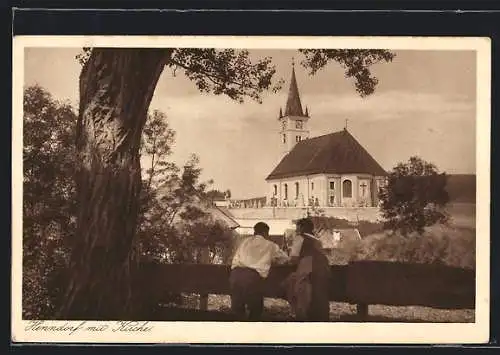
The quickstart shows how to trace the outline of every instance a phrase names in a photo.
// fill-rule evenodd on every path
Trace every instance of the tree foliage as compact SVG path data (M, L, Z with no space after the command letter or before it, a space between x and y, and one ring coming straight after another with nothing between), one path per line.
M448 218L444 208L449 200L448 194L445 188L447 177L445 173L439 173L435 165L425 161L418 157L411 157L408 162L397 164L389 174L386 185L381 190L380 196L385 228L399 231L406 235L411 232L423 233L425 227L438 223L445 223Z
M395 54L387 50L379 49L301 49L300 51L306 58L302 61L302 65L309 70L311 75L315 74L321 69L325 67L329 62L333 61L338 63L344 68L346 78L355 78L355 87L357 92L363 97L372 94L375 90L378 80L370 71L370 67L375 64L382 62L390 62L394 59Z
M261 103L263 91L270 90L276 92L282 88L283 79L279 78L273 86L272 81L276 70L271 57L262 58L253 63L248 50L201 48L178 48L173 50L165 65L173 70L174 76L179 69L183 70L187 78L194 82L200 91L217 95L223 94L236 101L243 102L246 97ZM302 66L309 71L310 75L314 75L333 61L340 64L345 71L346 78L353 79L356 91L363 97L373 94L379 81L370 71L371 66L378 63L390 62L396 57L393 52L383 49L299 49L299 53L303 55ZM86 47L77 55L77 59L83 66L89 59L93 48Z
M25 88L23 106L24 115L23 134L23 306L23 316L45 318L53 313L61 291L60 287L57 283L60 272L66 265L68 252L67 241L71 239L75 230L74 169L74 129L76 122L76 115L69 104L57 102L46 90L37 85Z
M199 249L205 247L211 249L213 257L222 255L225 249L230 247L231 241L231 234L229 229L220 221L214 219L207 208L211 206L211 194L214 190L207 192L207 188L213 181L200 182L200 176L202 171L199 167L199 159L194 153L181 169L168 160L175 142L175 132L169 127L166 115L159 111L154 111L149 116L144 128L141 153L152 161L143 178L143 189L141 193L141 214L138 229L141 254L149 259L161 262L200 262Z

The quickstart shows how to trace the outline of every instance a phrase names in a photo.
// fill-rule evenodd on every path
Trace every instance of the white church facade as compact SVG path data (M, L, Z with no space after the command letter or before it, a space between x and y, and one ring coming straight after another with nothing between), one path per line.
M368 152L352 135L346 128L340 131L316 137L310 137L308 128L310 119L308 109L303 111L294 69L293 67L288 96L284 112L280 109L279 119L280 129L280 138L283 155L281 160L266 178L268 189L266 200L268 206L279 207L305 207L309 206L326 207L376 207L379 203L378 193L386 178L386 172Z

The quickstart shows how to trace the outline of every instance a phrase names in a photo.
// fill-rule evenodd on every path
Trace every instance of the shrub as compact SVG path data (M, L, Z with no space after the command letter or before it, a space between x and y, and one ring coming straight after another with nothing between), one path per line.
M384 227L383 223L366 221L359 221L356 228L357 228L362 238L366 238L365 237L373 234L380 233L384 231Z
M464 268L475 269L475 230L468 228L452 228L440 225L425 229L424 233L411 235L406 237L398 233L380 233L369 236L360 243L352 259L355 260L375 260L414 263L439 263L451 266Z
M347 220L333 217L319 216L312 216L311 219L313 222L316 231L325 230L331 230L337 228L341 229L344 228L352 228L353 224Z

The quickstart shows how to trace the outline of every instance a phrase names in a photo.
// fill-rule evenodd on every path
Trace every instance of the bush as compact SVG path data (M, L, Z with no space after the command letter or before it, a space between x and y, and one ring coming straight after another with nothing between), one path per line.
M312 216L311 219L313 222L316 231L325 230L330 230L338 228L340 229L347 228L352 228L353 224L346 219L342 219L333 217L319 216Z
M437 225L426 229L423 234L416 234L405 237L398 233L380 233L372 235L366 238L361 242L351 260L375 260L412 263L443 264L456 267L475 269L475 230L468 228L452 228L440 225Z
M384 230L384 226L382 223L366 221L360 221L357 225L356 229L357 228L362 238L364 238L370 235L378 233L382 233Z

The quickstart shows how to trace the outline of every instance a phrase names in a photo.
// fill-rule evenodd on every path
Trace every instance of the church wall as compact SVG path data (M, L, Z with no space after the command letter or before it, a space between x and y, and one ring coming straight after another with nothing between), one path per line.
M328 207L336 207L340 206L341 197L340 193L341 175L333 175L325 175L325 198L323 206ZM333 186L330 185L333 183ZM330 188L333 187L333 189Z
M341 187L339 187L341 191L340 206L345 207L356 207L357 203L358 195L358 188L357 190L358 182L358 175L342 175L340 182ZM344 188L346 179L351 182L351 196L346 195Z
M268 181L268 191L267 196L268 205L271 206L271 201L274 195L275 191L274 185L276 185L276 207L304 207L308 205L310 200L321 207L370 207L378 205L378 190L383 184L385 177L376 177L364 174L333 175L329 174L316 174L309 176L301 176ZM344 181L351 180L351 197L344 196ZM285 183L288 187L288 198L287 203L285 200ZM298 200L296 197L296 183L299 183L299 193ZM334 191L330 189L330 182L334 182ZM334 196L332 205L331 200L332 194Z
M310 195L313 200L315 205L324 206L327 200L327 182L325 174L318 174L309 177ZM313 190L311 184L314 184L314 188Z
M274 185L276 185L276 200L277 206L285 206L287 203L289 207L304 207L308 205L309 200L311 197L318 198L318 202L320 205L324 205L325 198L323 192L326 185L324 181L325 179L324 175L314 175L312 176L300 176L296 177L272 180L268 181L268 191L267 196L269 201L271 201L275 191ZM288 199L285 201L285 185L288 185ZM299 183L299 195L296 199L296 183ZM313 188L311 184L315 184Z
M372 204L372 197L371 192L372 188L371 185L372 178L370 177L359 177L358 179L358 183L357 187L358 191L358 203L359 203L361 207L370 207Z
M373 188L375 189L373 196L374 194L373 206L378 206L380 202L379 195L380 188L383 187L386 180L386 177L380 176L376 176L378 177L374 177L374 184Z

